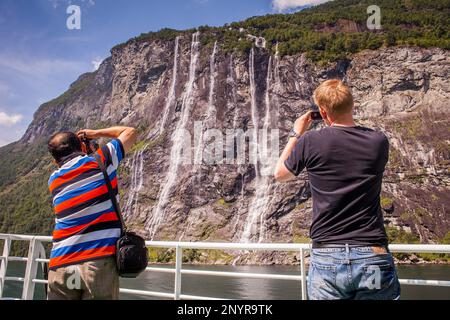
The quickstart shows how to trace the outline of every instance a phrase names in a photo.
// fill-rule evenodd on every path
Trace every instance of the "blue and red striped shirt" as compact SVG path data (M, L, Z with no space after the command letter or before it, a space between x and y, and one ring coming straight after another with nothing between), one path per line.
M115 254L115 245L121 233L121 226L109 195L105 180L96 160L93 156L79 154L68 160L58 169L49 178L49 188L52 194L54 211L56 215L55 226L53 233L53 247L51 251L49 269L55 269L59 267L71 265ZM104 163L116 196L118 199L117 174L117 168L124 156L124 151L120 140L115 139L96 151Z

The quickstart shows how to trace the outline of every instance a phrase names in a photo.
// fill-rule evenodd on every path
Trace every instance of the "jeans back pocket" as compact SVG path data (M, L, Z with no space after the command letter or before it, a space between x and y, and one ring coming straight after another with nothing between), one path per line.
M360 288L358 298L367 299L378 299L382 300L386 299L391 300L399 297L400 293L400 286L394 264L390 260L382 261L374 262L363 265L361 279L358 287Z
M330 265L311 261L308 276L308 293L309 299L318 300L339 299L339 293L336 286L337 269L336 265Z
M326 285L331 285L336 286L336 279L337 267L334 265L327 265L315 262L311 262L309 276L310 274L310 280L313 284L321 286Z

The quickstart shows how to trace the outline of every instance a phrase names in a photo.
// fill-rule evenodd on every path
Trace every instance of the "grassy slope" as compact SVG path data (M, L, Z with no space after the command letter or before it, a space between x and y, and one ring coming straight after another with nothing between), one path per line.
M55 167L46 149L47 135L36 139L30 144L19 141L0 148L0 162L2 166L0 177L0 232L32 234L50 234L53 227L53 221L51 200L47 185L48 177ZM61 106L70 106L92 82L96 72L84 74L72 84L68 90L58 97L41 105L34 115L34 123L39 123L41 119L48 117L48 113ZM48 119L44 120L47 127L56 130L81 127L84 120L76 119Z

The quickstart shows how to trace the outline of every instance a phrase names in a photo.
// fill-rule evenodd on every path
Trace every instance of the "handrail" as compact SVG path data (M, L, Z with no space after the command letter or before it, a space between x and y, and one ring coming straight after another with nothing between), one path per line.
M208 300L222 298L199 296L182 294L181 285L182 275L198 275L228 277L243 277L257 279L272 279L277 280L300 281L302 299L307 299L306 290L307 277L305 267L305 251L311 250L311 245L307 243L231 243L209 242L185 242L163 241L146 241L147 247L162 248L175 248L175 268L157 267L147 267L146 271L174 274L174 293L159 292L124 288L120 288L121 293L135 295L174 299L195 299ZM300 264L301 270L300 275L272 274L240 272L197 270L183 268L182 255L184 249L222 250L241 251L296 251L300 253ZM2 299L5 281L19 281L24 283L22 295L22 299L33 299L35 283L46 284L47 280L37 278L37 267L39 263L44 264L50 261L45 255L45 251L42 243L52 241L52 237L48 236L21 235L15 234L0 234L0 240L4 240L3 254L0 258L0 299ZM414 253L450 253L450 245L422 244L392 244L388 246L391 252ZM404 285L433 286L450 287L450 281L443 280L399 279L400 283ZM27 262L25 277L14 277L6 276L6 270L9 261ZM10 256L11 241L30 241L28 257L18 257Z

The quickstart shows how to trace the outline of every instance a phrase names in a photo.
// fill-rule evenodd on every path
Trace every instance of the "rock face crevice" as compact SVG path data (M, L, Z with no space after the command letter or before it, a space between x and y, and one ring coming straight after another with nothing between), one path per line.
M256 47L249 53L223 53L220 44L202 46L194 36L181 35L176 40L132 41L113 50L111 57L104 61L97 72L81 76L69 89L70 97L57 98L38 110L32 123L19 143L24 146L63 128L74 130L81 127L97 127L118 123L137 127L140 141L126 158L120 171L121 199L126 219L132 227L147 237L164 240L259 241L289 242L303 240L308 236L311 207L310 193L306 173L288 184L277 184L271 176L261 176L262 168L249 163L239 164L173 164L179 148L187 149L195 159L195 139L186 144L185 136L177 136L176 129L182 128L194 135L194 123L201 120L224 134L230 129L241 129L244 133L259 128L280 129L280 151L286 142L288 132L296 118L310 108L313 90L323 79L342 78L351 86L355 99L355 115L359 123L385 132L390 140L390 161L386 172L382 200L387 226L412 233L425 242L438 242L449 230L450 220L447 207L450 203L449 183L450 131L448 101L450 90L448 81L449 65L448 51L436 48L392 47L373 51L367 50L327 67L317 66L301 55L280 57ZM266 255L259 256L267 262L290 259L287 255Z

